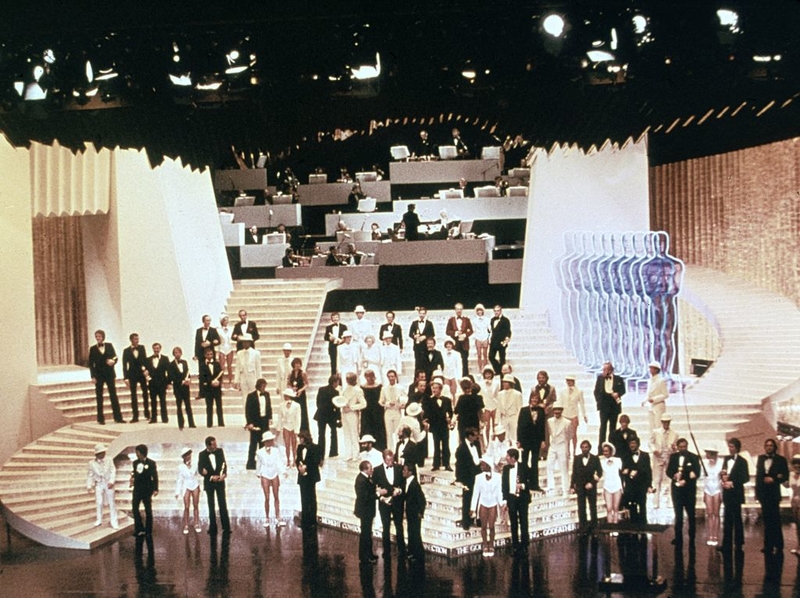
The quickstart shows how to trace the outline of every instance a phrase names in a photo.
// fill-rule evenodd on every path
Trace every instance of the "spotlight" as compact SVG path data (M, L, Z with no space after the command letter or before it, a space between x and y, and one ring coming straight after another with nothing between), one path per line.
M563 35L565 27L565 21L559 14L550 14L544 18L542 25L545 32L554 37L560 37Z
M186 74L178 75L169 74L169 78L174 85L184 87L191 86L192 82L190 74Z
M739 24L739 16L736 11L729 9L718 9L716 12L720 25L729 29L731 33L737 33L740 31Z
M635 14L632 18L635 33L640 35L645 33L647 30L648 21L646 17L640 14Z
M605 62L614 60L614 55L609 52L601 50L591 50L586 53L589 58L593 62Z
M47 64L51 64L55 63L56 60L55 55L52 49L46 49L43 53L43 59Z
M465 78L469 80L471 80L475 79L477 74L475 70L467 69L468 70L463 70L461 74Z
M380 55L376 52L376 65L362 65L356 68L351 68L351 74L353 79L362 80L376 78L380 75L381 69Z

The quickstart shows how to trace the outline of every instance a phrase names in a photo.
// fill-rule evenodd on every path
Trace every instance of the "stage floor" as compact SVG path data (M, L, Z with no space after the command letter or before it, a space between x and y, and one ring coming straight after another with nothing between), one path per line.
M620 555L623 551L635 557L628 560L627 575L640 573L632 561L645 554L649 568L656 553L659 573L668 585L662 596L796 596L800 590L800 560L788 550L796 545L794 527L785 525L786 552L783 558L765 556L760 552L763 527L746 525L746 550L740 561L726 558L700 541L692 558L686 545L680 553L671 545L672 529L645 542L646 552L640 544L624 546L604 535L595 540L569 535L533 542L527 559L516 559L502 549L490 560L476 555L450 560L428 555L424 564L409 564L397 559L394 549L390 560L381 559L375 566L361 567L358 562L358 543L354 535L323 528L307 537L293 524L279 531L236 520L230 540L213 539L206 533L182 535L177 519L157 519L155 523L152 560L148 559L148 546L138 546L133 536L91 552L44 548L12 532L10 546L7 537L0 539L0 581L4 595L36 597L75 596L282 596L373 596L394 597L533 596L542 597L599 596L598 583L607 572L621 573ZM625 592L612 595L633 596L639 593ZM375 553L380 554L380 541L375 542Z

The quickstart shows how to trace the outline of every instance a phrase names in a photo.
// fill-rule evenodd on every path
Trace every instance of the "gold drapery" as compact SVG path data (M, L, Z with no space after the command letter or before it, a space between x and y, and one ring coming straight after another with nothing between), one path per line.
M86 351L85 346L88 335L82 235L80 217L37 217L32 220L33 235L35 307L38 365L59 365L84 364ZM21 334L34 333L34 331L16 331Z
M756 285L788 296L800 306L800 137L788 140L728 153L654 167L650 169L651 224L653 229L670 232L672 253L687 263L705 266L738 276Z

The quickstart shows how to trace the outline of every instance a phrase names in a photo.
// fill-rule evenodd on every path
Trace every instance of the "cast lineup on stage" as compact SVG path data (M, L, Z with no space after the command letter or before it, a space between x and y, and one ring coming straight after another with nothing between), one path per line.
M580 533L591 533L597 525L597 495L602 492L610 526L627 518L634 527L647 525L648 494L655 509L669 501L675 513L675 545L683 545L683 521L686 517L690 544L696 537L695 510L698 481L702 482L708 546L740 549L744 541L741 510L751 470L737 438L728 439L724 459L716 447L706 447L704 459L689 450L689 442L671 428L671 417L665 413L668 390L658 362L652 362L644 405L649 406L647 454L621 405L627 386L609 361L603 364L593 391L600 422L597 454L588 439L578 439L579 422L588 422L583 392L571 374L558 392L541 370L524 406L522 388L505 356L512 337L511 323L497 304L490 319L479 303L470 319L459 302L445 327L444 353L437 349L436 329L422 306L405 334L391 310L376 328L360 304L346 325L335 311L324 331L332 370L327 385L318 390L316 404L318 445L312 439L307 403L308 378L287 342L278 363L276 389L283 399L275 413L261 368L261 355L253 346L258 337L257 326L242 309L239 323L230 329L225 316L216 329L207 315L196 333L195 355L200 367L200 395L206 399L208 428L213 426L213 406L222 427L221 391L226 371L228 386L242 393L249 443L246 468L256 473L264 493L265 527L287 525L280 517L280 481L287 468L295 467L301 500L301 528L314 529L317 521L316 486L325 457L358 462L354 513L361 523L360 561L375 562L370 533L376 513L382 520L384 557L388 557L392 522L398 553L412 560L423 558L421 525L426 503L419 474L430 456L432 471L451 471L451 430L457 438L454 479L462 490L462 517L458 525L468 531L477 518L481 527L483 557L493 557L496 521L510 522L513 550L524 554L529 542L528 508L532 495L577 496ZM136 386L141 386L144 416L155 424L160 406L162 422L168 422L164 395L172 384L182 430L184 406L189 426L195 427L189 402L189 367L176 346L170 363L155 343L150 357L134 333L122 356L126 383L131 389L132 413L137 421ZM198 510L200 479L208 498L209 534L217 533L216 508L224 534L231 531L225 492L227 465L222 448L209 436L194 468L191 448L182 450L174 497L183 502L183 534L201 530ZM792 474L774 439L768 439L756 466L756 498L761 505L765 526L765 553L783 551L780 515L781 486L791 486L793 515L800 520L800 454L792 458ZM147 458L147 446L138 445L131 475L135 535L149 536L152 529L152 497L159 493L156 463ZM102 386L108 385L115 421L122 421L114 387L116 353L102 331L96 331L97 344L90 349L92 376L97 388L98 420L102 424ZM97 496L97 526L101 525L104 501L109 505L112 528L119 528L113 497L116 470L99 444L89 465L87 488ZM415 372L409 387L400 382L404 340L414 353ZM469 371L469 354L474 344L481 375L477 380ZM539 483L540 460L546 462L546 490ZM720 506L725 505L722 543L719 539ZM194 506L193 526L189 525L190 506ZM270 496L274 502L274 518L270 519ZM144 504L145 524L138 511Z

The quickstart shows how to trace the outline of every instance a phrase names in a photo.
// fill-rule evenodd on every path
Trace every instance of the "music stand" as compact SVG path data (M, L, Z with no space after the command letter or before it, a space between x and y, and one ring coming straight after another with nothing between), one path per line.
M393 146L390 148L390 152L394 160L401 161L408 160L410 153L408 148L405 144L400 146Z
M453 145L440 145L438 149L440 159L445 160L452 160L458 158L457 148Z

